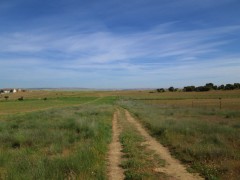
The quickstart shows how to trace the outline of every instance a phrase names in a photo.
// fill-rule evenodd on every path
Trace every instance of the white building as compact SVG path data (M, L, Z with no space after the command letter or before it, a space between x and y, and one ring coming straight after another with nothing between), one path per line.
M5 94L10 93L16 93L17 91L15 88L13 89L1 89L0 92L1 93Z

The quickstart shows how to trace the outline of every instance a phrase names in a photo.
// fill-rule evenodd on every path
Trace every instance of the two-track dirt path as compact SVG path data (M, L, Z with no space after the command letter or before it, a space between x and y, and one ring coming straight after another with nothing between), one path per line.
M188 173L186 169L179 161L172 157L168 149L163 146L158 142L151 136L149 134L142 126L139 122L134 119L126 109L125 111L125 115L128 122L134 125L142 136L144 137L148 146L151 150L154 150L156 154L158 154L161 158L161 159L165 160L166 164L166 166L164 167L160 167L154 170L157 171L162 172L174 178L174 179L185 180L193 180L204 179L199 176L200 175Z
M149 134L137 120L136 121L126 109L125 112L125 117L128 122L135 126L138 131L145 139L147 146L150 150L153 150L156 154L160 156L161 159L165 160L166 165L163 167L159 167L153 170L159 172L166 174L169 178L167 179L182 180L198 180L203 179L197 174L192 174L188 172L187 173L186 167L173 157L171 155L168 149L163 146L151 136ZM112 130L113 136L112 141L109 148L108 159L108 178L111 180L123 180L125 176L124 175L124 171L120 166L122 159L122 155L123 155L121 151L122 149L121 144L119 141L119 137L121 132L121 128L119 122L119 117L120 113L118 109L114 114L112 124Z
M124 178L124 170L120 167L122 154L121 150L122 150L121 144L119 140L119 136L121 132L121 128L118 123L119 111L117 110L114 114L112 124L112 133L113 133L112 137L112 141L109 147L108 162L109 162L108 167L108 176L109 180L123 180Z

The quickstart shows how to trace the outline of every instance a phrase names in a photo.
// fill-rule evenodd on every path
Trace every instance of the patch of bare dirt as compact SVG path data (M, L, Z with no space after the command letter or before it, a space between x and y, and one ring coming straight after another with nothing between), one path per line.
M181 164L178 160L171 156L169 150L158 142L151 136L149 134L142 126L139 122L134 119L126 109L125 112L125 113L127 120L135 126L139 132L145 139L147 144L150 149L155 151L161 158L162 159L166 161L166 163L165 167L161 167L154 169L154 171L161 172L173 177L173 179L186 180L193 180L204 179L197 174L192 174L188 172L187 171L185 166Z
M119 136L121 132L121 129L118 122L119 111L118 111L114 113L112 124L112 141L109 147L108 162L109 162L108 167L108 176L109 180L123 180L124 178L124 171L120 166L121 162L122 152L121 153L122 148L121 144L119 141Z

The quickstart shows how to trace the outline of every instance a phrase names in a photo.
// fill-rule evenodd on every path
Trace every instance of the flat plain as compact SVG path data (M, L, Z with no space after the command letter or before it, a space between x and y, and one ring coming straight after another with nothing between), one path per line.
M151 136L168 149L172 156L177 159L190 173L197 174L206 179L239 179L240 169L240 90L224 91L194 92L170 92L158 93L154 91L144 90L100 91L51 91L37 90L12 94L8 94L8 99L3 98L7 94L2 94L0 100L0 179L109 179L109 170L108 154L112 136L112 119L118 110L118 125L122 127L119 139L122 145L122 155L119 166L123 170L125 179L171 179L172 173L161 172L161 168L167 167L164 157L149 149L145 139L136 129L133 125L129 125L125 113L125 109L144 127ZM18 97L23 97L23 101L19 101Z

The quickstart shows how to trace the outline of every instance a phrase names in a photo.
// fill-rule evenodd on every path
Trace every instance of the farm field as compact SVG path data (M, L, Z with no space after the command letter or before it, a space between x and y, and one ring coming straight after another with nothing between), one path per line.
M53 108L64 107L65 107L87 103L91 101L96 101L101 99L101 94L100 96L97 92L91 93L93 92L74 92L44 91L29 91L27 92L22 92L13 94L9 94L6 96L10 97L6 100L4 97L7 95L2 94L0 100L0 114L7 114L18 113L29 112L39 110L45 110ZM24 101L18 101L19 97L24 97Z
M195 107L191 107L184 101L180 102L184 104L174 103L179 101L172 100L167 101L133 100L122 100L120 103L122 107L128 109L149 131L151 135L164 145L169 148L173 156L182 161L188 168L189 172L197 172L207 179L239 179L240 169L240 111L235 108L231 109L230 107L219 109L220 108L207 105Z
M126 90L122 91L35 91L10 94L6 101L3 94L0 100L0 179L109 179L109 157L108 152L112 137L112 120L117 116L117 123L121 131L118 137L118 141L122 146L122 153L117 166L121 168L125 179L171 179L174 173L164 172L158 169L167 168L165 158L150 149L145 137L139 132L134 124L129 123L128 116L126 110L144 127L152 137L169 149L172 156L180 161L189 173L197 173L202 177L208 179L239 179L240 169L240 91L213 91L201 93L172 92L158 93L147 90ZM24 101L17 101L20 96L24 97Z
M103 98L100 103L89 98L92 102L85 105L50 109L32 112L5 115L1 116L0 123L0 179L88 179L106 179L106 163L105 159L108 148L107 146L111 139L111 124L113 109L112 100L106 102Z

